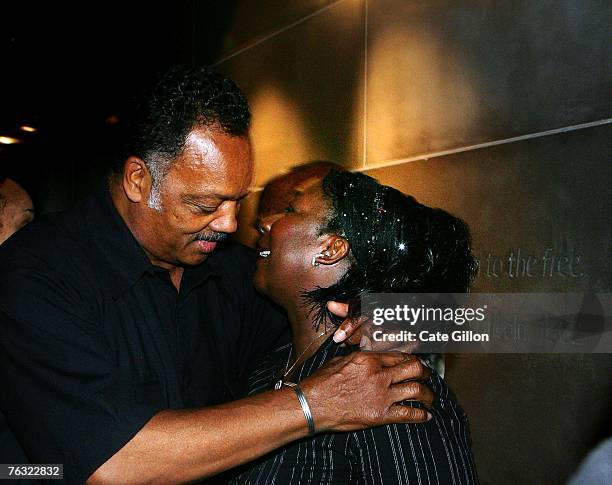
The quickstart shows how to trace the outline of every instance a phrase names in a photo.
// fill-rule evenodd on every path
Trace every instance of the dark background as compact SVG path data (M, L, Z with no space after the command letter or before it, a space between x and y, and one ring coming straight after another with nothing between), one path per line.
M0 55L2 70L0 77L1 108L0 113L0 135L18 137L23 142L13 145L0 145L0 170L16 178L33 193L40 213L68 207L90 190L91 184L102 177L116 153L130 101L140 88L150 82L157 73L176 63L189 63L193 61L194 36L198 31L198 61L208 65L218 54L223 35L236 1L210 2L206 15L195 20L192 14L198 1L174 1L159 5L152 2L110 1L88 2L4 2L0 19ZM18 129L23 124L36 127L38 131L30 134Z

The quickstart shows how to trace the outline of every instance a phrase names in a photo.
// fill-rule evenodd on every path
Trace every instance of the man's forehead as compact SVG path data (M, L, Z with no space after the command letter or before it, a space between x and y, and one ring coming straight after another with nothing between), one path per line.
M262 217L283 211L287 205L298 198L301 198L311 193L315 196L320 188L320 184L323 177L322 175L314 175L307 178L294 178L289 176L285 179L278 179L274 186L264 192L263 198L260 202L258 210L258 216Z
M294 197L301 196L306 196L317 195L320 191L322 187L321 183L323 178L319 176L315 176L307 179L296 185L293 191Z
M200 165L207 167L216 160L223 155L212 134L208 131L199 130L193 131L187 136L183 152L179 158L178 162L183 164Z
M164 182L173 186L171 190L180 196L181 199L186 202L204 202L214 200L237 200L246 197L250 192L250 182L251 178L246 178L239 180L235 178L217 177L208 176L205 174L194 172L184 172L178 171L171 177L167 177Z
M170 182L176 184L176 189L183 195L193 199L200 198L217 198L222 199L243 197L253 182L253 167L248 139L236 137L205 131L193 131L189 136L183 153L176 159L170 170L172 176L168 178Z
M248 163L252 163L251 155L251 143L248 136L235 136L229 135L220 130L206 127L197 127L192 130L186 138L183 152L181 157L192 163L209 165L215 161L236 162L241 164Z
M291 171L272 180L265 187L258 209L260 215L274 213L285 208L286 204L290 202L294 196L294 191L300 184L313 178L324 178L332 169L337 170L344 170L341 166L331 162L319 161L296 167Z

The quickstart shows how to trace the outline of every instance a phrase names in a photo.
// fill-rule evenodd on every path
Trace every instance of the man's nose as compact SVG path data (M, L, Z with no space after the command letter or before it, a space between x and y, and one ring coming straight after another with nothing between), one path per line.
M209 225L210 229L214 230L215 232L228 233L228 234L236 232L237 228L237 217L239 205L236 201L224 201L218 209L218 215Z

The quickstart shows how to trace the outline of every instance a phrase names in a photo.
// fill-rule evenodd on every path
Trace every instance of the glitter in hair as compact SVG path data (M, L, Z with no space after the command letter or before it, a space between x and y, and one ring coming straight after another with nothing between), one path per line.
M351 265L343 276L333 285L305 290L302 295L313 314L315 329L328 322L338 324L326 306L328 301L349 302L351 316L358 312L358 298L366 293L459 292L469 291L470 284L477 271L477 262L472 255L469 228L463 221L440 209L431 208L419 203L413 198L390 187L379 184L375 179L359 173L339 172L331 170L323 181L323 192L331 203L332 209L322 225L321 234L341 234L350 244Z

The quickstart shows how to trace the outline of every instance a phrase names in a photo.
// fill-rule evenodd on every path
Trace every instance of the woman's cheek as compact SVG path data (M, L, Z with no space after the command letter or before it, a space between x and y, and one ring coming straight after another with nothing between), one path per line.
M276 254L282 264L287 270L294 271L302 269L310 264L313 255L316 254L316 247L317 240L316 235L313 235L310 227L297 223L284 220L279 224L272 227L272 252Z
M301 240L296 240L282 252L284 256L286 266L293 272L301 271L310 264L312 257L316 252L314 249L310 250L309 248L308 241L302 238Z

